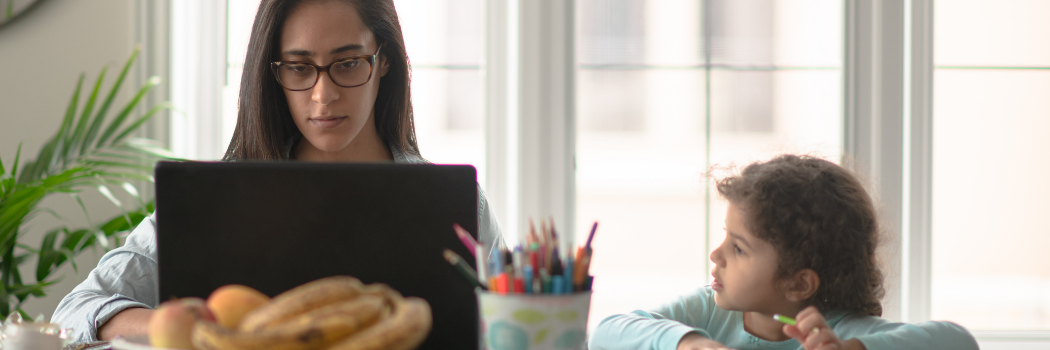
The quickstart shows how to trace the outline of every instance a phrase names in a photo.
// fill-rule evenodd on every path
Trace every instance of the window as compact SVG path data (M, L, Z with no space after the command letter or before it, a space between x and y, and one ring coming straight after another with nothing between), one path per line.
M422 156L432 162L448 164L470 164L476 166L480 185L485 186L485 129L482 60L484 56L484 4L482 0L396 0L395 3L401 23L412 72L411 88L417 137Z
M578 228L596 220L601 222L595 245L593 268L596 279L590 317L591 328L611 314L655 307L707 284L710 279L709 251L722 243L725 207L712 188L705 188L704 174L710 166L723 167L767 159L779 153L805 153L838 161L842 147L842 61L843 9L840 1L795 1L790 4L771 0L694 1L582 0L577 2L577 120L576 219Z
M1050 231L1044 219L1049 211L1050 180L1050 140L1046 136L1050 123L1050 48L1039 43L1050 43L1050 24L1045 19L1050 10L1050 2L1038 0L980 1L953 1L936 1L934 17L934 47L932 235L932 319L951 319L973 330L1050 330L1050 255L1045 253L1050 244Z

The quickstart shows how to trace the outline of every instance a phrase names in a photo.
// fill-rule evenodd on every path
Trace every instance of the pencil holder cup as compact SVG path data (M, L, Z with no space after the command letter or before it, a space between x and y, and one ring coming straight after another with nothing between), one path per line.
M480 318L480 333L482 340L482 349L495 350L572 350L585 349L587 320L591 296L590 291L561 295L500 294L477 290Z

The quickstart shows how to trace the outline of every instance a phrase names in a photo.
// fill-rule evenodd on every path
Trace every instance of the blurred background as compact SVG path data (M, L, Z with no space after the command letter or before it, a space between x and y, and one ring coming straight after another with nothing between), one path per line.
M1050 2L1041 0L893 0L613 0L539 1L542 17L526 10L525 0L396 0L411 63L416 130L423 156L435 163L474 164L510 241L515 241L528 220L551 216L581 243L594 220L599 222L592 273L596 276L590 319L591 328L608 315L655 307L710 283L709 251L722 242L725 207L707 177L785 152L814 155L856 168L868 180L887 221L887 318L907 321L952 320L976 332L984 348L1050 345L1050 230L1043 219L1050 205L1050 88ZM137 43L144 54L131 72L139 83L154 74L165 81L148 99L173 102L176 110L149 124L141 134L167 143L178 155L196 159L220 159L235 125L237 95L247 39L259 0L193 1L114 0L102 2L44 0L0 29L0 159L10 162L20 141L25 154L35 154L58 125L79 73L85 72L90 82L104 65L115 71ZM518 125L535 116L517 106L530 101L524 79L537 72L519 60L533 35L558 35L572 50L551 49L551 60L566 62L566 77L541 88L568 88L565 115L552 119L571 134L551 162L569 158L567 193L548 212L526 204L533 190L522 154L544 146ZM59 299L81 280L101 255L102 251L79 257L79 274L69 269L47 298L30 302L26 311L50 315ZM58 209L78 210L69 198L48 198ZM26 234L31 237L54 223L40 217ZM88 205L96 218L114 214L112 206ZM88 204L103 201L85 194Z

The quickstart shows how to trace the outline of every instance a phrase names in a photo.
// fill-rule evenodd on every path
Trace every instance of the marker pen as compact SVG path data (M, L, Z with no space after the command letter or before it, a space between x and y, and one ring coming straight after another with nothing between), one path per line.
M773 317L774 320L790 325L796 325L796 321L792 318L785 316L777 314L774 314Z
M533 267L529 264L525 264L523 267L523 281L525 293L533 293Z

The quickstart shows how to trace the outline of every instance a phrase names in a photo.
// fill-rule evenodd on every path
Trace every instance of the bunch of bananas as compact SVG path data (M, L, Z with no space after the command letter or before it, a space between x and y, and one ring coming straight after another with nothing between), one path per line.
M432 325L431 308L425 300L414 297L406 298L385 284L364 285L358 279L347 276L333 276L310 282L283 293L245 313L236 325L200 320L195 323L192 330L192 343L196 348L205 350L260 349L287 350L322 349L341 350L405 350L417 348L428 335Z

